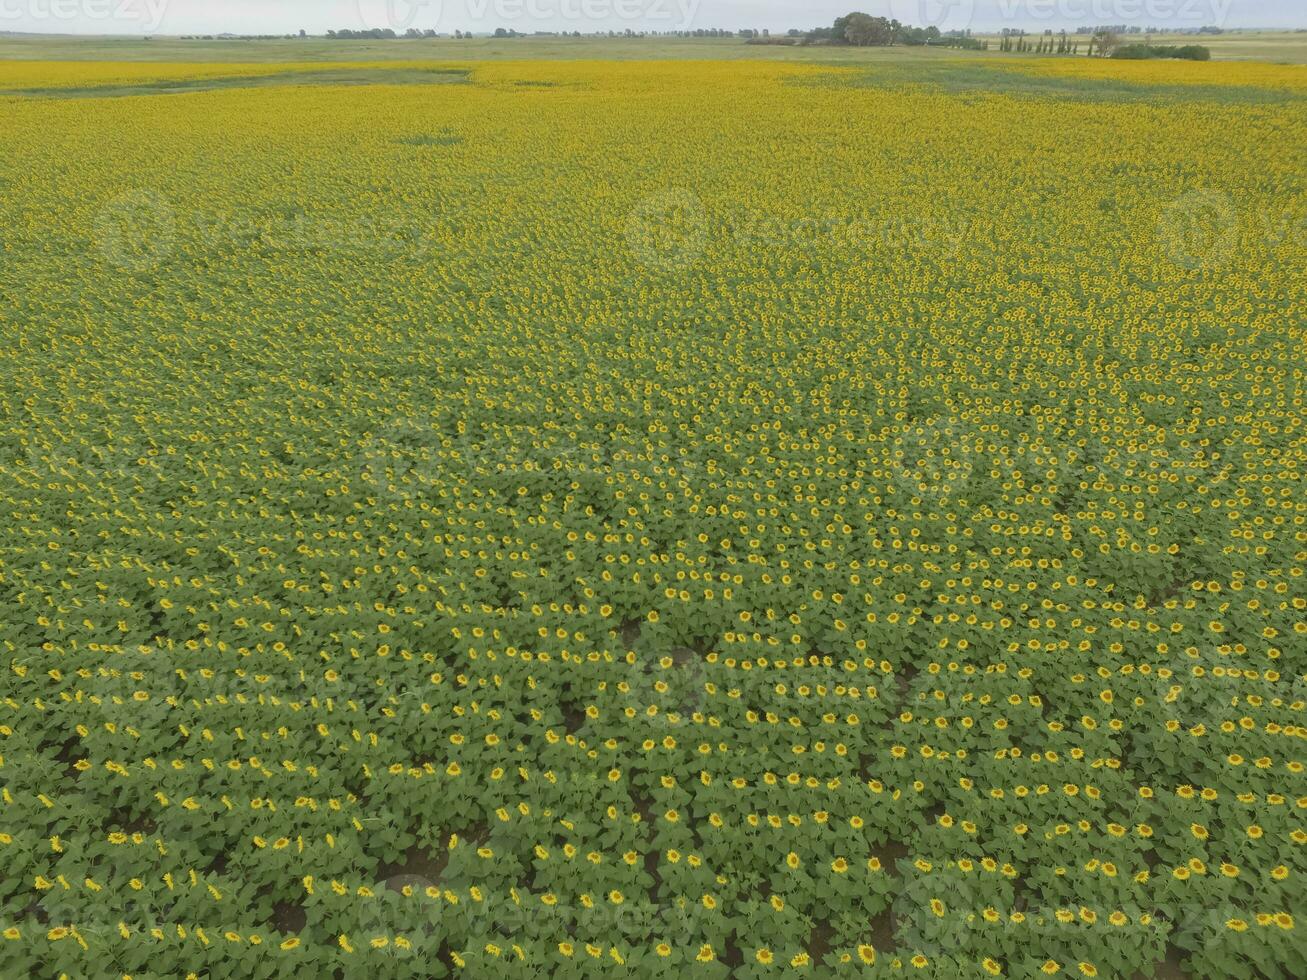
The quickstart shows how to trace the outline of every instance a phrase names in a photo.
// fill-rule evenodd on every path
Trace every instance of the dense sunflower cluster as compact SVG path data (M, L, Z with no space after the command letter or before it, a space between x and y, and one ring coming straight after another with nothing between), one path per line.
M292 86L104 99L0 99L0 511L0 974L7 976L678 977L1128 977L1170 958L1198 978L1302 976L1307 969L1304 729L1307 659L1303 398L1304 116L1288 80L1244 101L1203 91L1121 103L1101 96L877 83L852 70L746 63L496 63L459 85Z

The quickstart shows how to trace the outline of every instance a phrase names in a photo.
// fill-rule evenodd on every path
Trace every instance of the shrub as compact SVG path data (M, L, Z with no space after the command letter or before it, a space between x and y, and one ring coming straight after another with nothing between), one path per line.
M1130 60L1142 60L1156 58L1165 58L1200 61L1210 60L1210 49L1203 45L1169 46L1155 46L1142 43L1136 43L1117 48L1110 56L1115 59Z

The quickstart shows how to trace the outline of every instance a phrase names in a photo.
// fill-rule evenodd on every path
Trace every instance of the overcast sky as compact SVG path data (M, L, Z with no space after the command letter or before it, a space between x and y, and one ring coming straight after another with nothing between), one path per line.
M458 29L489 33L499 26L525 32L536 30L670 30L704 28L767 28L774 31L823 25L854 9L894 17L907 24L988 30L1009 26L1030 30L1100 24L1129 24L1144 27L1195 27L1211 24L1229 27L1307 27L1307 4L1302 0L860 0L497 0L0 0L0 30L56 33L146 34L323 32L331 28L391 27L401 32L410 27L448 32Z

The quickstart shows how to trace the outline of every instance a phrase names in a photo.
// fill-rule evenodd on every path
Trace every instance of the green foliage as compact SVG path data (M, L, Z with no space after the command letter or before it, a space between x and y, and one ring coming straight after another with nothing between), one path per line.
M1302 976L1305 612L1304 401L1298 102L1264 87L1255 110L1196 94L1077 106L1030 86L1083 80L983 68L938 83L785 63L480 63L463 86L285 85L112 99L4 99L0 201L0 977L785 977L1130 977L1178 954L1196 977ZM177 67L57 63L0 66L13 87L149 85ZM1059 61L1033 67L1174 80L1178 72L1296 84L1294 69Z
M1185 60L1202 61L1210 60L1211 56L1210 49L1201 45L1170 46L1164 45L1160 46L1141 43L1118 46L1111 54L1112 58L1126 60L1142 60L1154 58L1169 58Z

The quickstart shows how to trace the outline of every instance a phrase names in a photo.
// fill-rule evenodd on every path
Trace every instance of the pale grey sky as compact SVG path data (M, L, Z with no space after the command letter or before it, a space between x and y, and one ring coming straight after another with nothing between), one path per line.
M702 28L766 28L776 31L829 24L836 16L855 10L894 17L912 25L991 30L1009 25L1030 30L1100 24L1127 24L1145 27L1307 27L1306 0L837 0L481 0L0 0L0 30L54 33L137 34L323 32L330 28L392 27L401 33L410 27L448 32L459 29L484 33L502 27L528 32L534 30L676 30Z

